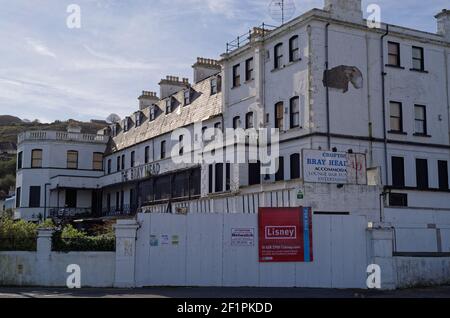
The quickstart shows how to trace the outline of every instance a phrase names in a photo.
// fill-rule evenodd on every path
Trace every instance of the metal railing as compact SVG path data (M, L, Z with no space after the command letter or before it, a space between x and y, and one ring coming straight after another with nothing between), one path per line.
M276 26L270 25L264 23L258 27L253 28L253 30L250 30L246 33L237 37L237 38L229 42L227 42L226 46L226 50L227 54L230 53L251 42L252 39L258 37L263 37L274 29L276 28Z
M45 140L68 141L73 141L91 143L107 143L109 137L105 135L87 134L81 133L77 133L58 131L27 131L19 134L18 139L19 144L25 141Z
M101 217L115 217L128 216L132 216L136 215L137 211L137 206L135 205L124 204L123 206L119 207L112 206L109 208L104 208L101 214Z

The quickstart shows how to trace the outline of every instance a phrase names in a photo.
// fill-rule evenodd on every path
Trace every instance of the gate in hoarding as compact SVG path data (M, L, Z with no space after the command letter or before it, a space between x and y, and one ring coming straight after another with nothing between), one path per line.
M184 215L162 214L138 214L138 220L141 226L138 232L136 247L136 287L155 286L214 286L237 287L305 287L336 288L366 288L366 270L368 263L366 249L366 218L361 216L321 215L313 215L311 230L312 248L310 261L298 262L259 262L259 229L258 214L192 214ZM295 235L286 228L284 235Z

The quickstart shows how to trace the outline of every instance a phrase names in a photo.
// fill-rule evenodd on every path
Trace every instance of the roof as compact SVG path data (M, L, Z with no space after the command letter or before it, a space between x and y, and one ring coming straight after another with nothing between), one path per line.
M211 77L190 86L193 92L190 105L184 106L184 89L156 103L159 109L155 120L149 122L150 112L150 106L141 111L146 118L139 127L132 126L126 133L122 129L119 134L112 139L111 151L119 151L137 144L171 132L177 129L218 116L222 113L222 93L220 92L214 95L210 94L210 81ZM170 114L165 113L167 98L175 98L176 102L176 106Z

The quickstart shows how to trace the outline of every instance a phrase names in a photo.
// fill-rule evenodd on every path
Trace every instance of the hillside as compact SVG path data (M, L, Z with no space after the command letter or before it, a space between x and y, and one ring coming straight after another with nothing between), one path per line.
M53 123L24 122L16 117L8 116L0 116L0 142L8 141L12 142L17 143L17 136L22 132L29 130L52 130L65 131L69 124L74 124L82 127L82 132L85 133L95 134L99 130L105 127L105 125L100 123L86 122L80 122L72 120L64 121L57 121Z

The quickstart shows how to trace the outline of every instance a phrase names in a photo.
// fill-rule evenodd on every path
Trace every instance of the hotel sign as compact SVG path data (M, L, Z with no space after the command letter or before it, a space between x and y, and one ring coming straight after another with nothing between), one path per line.
M133 168L132 168L122 172L122 182L133 181L143 179L150 177L159 175L161 171L161 168L159 163L153 163Z
M334 152L310 150L303 150L303 174L305 182L316 183L343 184L358 184L362 185L367 184L367 175L366 158L364 154L351 154L339 152Z

